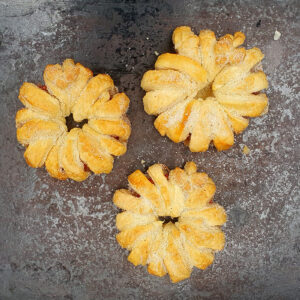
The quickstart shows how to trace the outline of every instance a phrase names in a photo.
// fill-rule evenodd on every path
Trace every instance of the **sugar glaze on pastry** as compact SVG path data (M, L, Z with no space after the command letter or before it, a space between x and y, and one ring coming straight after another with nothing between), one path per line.
M71 59L66 59L62 65L47 65L44 72L45 87L40 87L32 83L25 82L20 89L19 99L26 106L17 112L16 118L17 136L18 141L26 147L24 157L29 166L36 168L45 166L49 174L54 177L63 180L69 178L78 181L83 181L90 175L91 171L97 174L111 172L114 160L113 156L119 156L125 153L127 148L127 141L131 132L130 122L125 115L129 104L129 98L123 93L118 93L110 76L106 74L100 74L94 77L92 71ZM73 128L68 131L65 118L71 115L76 122L86 123L80 128Z
M211 202L215 192L215 183L204 173L198 173L194 162L188 162L183 169L177 167L170 171L163 164L155 164L148 168L147 176L138 169L128 177L129 189L121 189L116 191L113 198L115 205L124 210L116 216L116 225L120 232L116 237L119 244L130 251L128 260L135 265L148 265L148 273L158 276L163 276L168 273L172 282L177 282L189 277L194 266L200 269L205 269L213 262L215 252L223 249L226 237L219 227L226 222L226 213L222 206Z
M234 133L241 133L248 125L250 117L257 117L267 112L268 104L267 95L258 92L267 88L268 84L266 76L260 67L260 63L264 56L259 48L247 49L240 47L246 38L243 33L237 31L234 35L226 34L217 41L214 32L207 30L202 30L198 36L192 32L190 27L183 26L175 29L172 38L177 54L166 53L159 56L155 64L155 70L147 71L142 78L141 87L147 92L143 99L145 112L151 115L159 115L153 124L162 136L167 136L176 143L184 141L191 151L196 152L206 151L212 141L218 151L229 149L234 143Z

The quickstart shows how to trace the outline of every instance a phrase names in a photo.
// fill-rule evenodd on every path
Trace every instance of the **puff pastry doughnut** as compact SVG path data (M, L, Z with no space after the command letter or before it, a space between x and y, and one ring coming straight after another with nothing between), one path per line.
M29 166L36 168L44 165L51 176L63 180L69 178L78 181L84 180L90 175L91 171L97 174L111 172L114 160L113 156L118 156L124 154L127 148L127 141L131 132L130 122L125 115L129 104L129 98L123 93L118 93L110 76L106 74L100 74L94 77L92 71L71 59L66 59L62 65L47 65L44 72L45 86L40 87L32 83L25 82L20 89L19 98L26 108L20 109L16 116L17 138L20 143L27 147L24 156ZM69 132L65 120L71 113L76 122L85 122L82 128L72 128Z
M165 165L158 164L152 165L148 170L148 176L137 170L128 177L129 185L129 190L121 189L116 191L113 198L115 205L124 210L116 216L116 225L120 232L116 237L119 244L130 251L128 260L135 265L148 265L148 273L158 276L163 276L168 272L172 282L177 282L189 277L194 266L201 269L207 268L214 261L214 253L223 249L226 237L219 227L226 222L226 214L224 208L212 202L215 191L214 182L204 173L198 173L194 162L188 162L183 169L177 167L169 172Z
M234 35L226 34L217 41L214 32L207 30L202 30L198 36L192 32L190 27L183 26L175 29L173 33L173 41L177 54L166 53L159 56L155 64L155 70L147 71L144 75L140 86L147 92L143 99L145 112L152 115L158 115L154 123L156 128L162 136L167 136L176 143L184 141L191 151L196 152L206 151L212 141L218 151L229 149L234 143L234 133L241 133L248 125L248 117L255 117L259 116L267 111L268 102L267 95L258 92L267 88L268 84L265 73L258 68L264 56L259 48L254 48L247 50L238 46L243 44L245 37L243 33L237 31Z

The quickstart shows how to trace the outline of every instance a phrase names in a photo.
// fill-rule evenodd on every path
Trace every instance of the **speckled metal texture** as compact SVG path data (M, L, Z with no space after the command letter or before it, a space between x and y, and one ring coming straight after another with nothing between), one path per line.
M299 122L300 118L299 79L299 1L150 1L101 1L41 0L31 1L11 0L0 2L0 98L1 191L0 198L0 299L72 299L76 300L113 299L299 299L300 228L299 223ZM236 143L229 151L219 153L213 148L204 153L192 153L182 144L176 144L158 134L153 125L153 118L144 112L142 102L144 93L140 87L140 80L145 71L152 68L156 59L155 53L172 52L171 36L173 29L181 25L190 25L196 31L208 28L220 35L242 31L246 34L246 47L258 46L265 54L263 66L270 83L267 93L270 101L269 114L251 120L250 125L242 135L236 137ZM125 91L131 100L129 115L132 125L132 133L126 154L115 161L114 169L110 175L91 176L81 184L71 181L61 182L50 177L44 169L33 169L27 166L23 158L24 149L16 142L14 117L21 105L17 98L19 86L25 81L41 83L43 70L47 64L61 62L68 57L73 58L97 73L109 73L121 91ZM170 167L181 166L188 160L194 160L200 170L208 173L216 183L217 189L215 200L226 208L229 220L224 228L227 238L225 250L217 254L213 265L204 271L194 269L190 279L172 285L168 277L160 278L149 275L144 267L135 267L127 261L127 251L120 248L115 239L115 217L118 211L111 201L116 188L126 187L128 175L136 169L146 170L147 166L157 162L164 163ZM250 154L244 156L242 149L245 144L250 148ZM273 40L276 28L282 35L278 41Z

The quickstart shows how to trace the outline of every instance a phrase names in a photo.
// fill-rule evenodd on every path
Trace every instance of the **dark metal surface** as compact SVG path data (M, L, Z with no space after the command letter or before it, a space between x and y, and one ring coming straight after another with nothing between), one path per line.
M0 95L1 99L0 122L1 167L0 184L0 299L171 299L299 299L300 228L299 223L299 46L299 1L238 1L234 4L228 1L153 1L145 3L141 1L57 1L41 0L31 1L12 0L0 2ZM171 32L178 25L190 25L197 31L207 28L214 30L218 36L241 30L247 35L246 47L259 46L265 54L263 65L270 82L268 93L270 101L269 113L261 118L252 119L245 133L237 137L235 147L219 154L213 149L205 153L191 154L183 144L175 144L159 135L153 125L153 118L144 113L142 103L143 92L139 86L142 74L152 67L156 58L154 51L161 53L172 50ZM61 62L68 56L97 72L106 72L110 74L121 91L125 91L131 99L129 114L133 130L126 155L116 160L112 173L105 176L92 176L82 183L70 181L61 182L51 178L44 169L29 169L23 158L24 149L16 142L14 120L16 111L22 106L17 99L18 90L23 81L40 82L45 64ZM127 253L115 242L115 216L118 211L111 202L114 190L127 185L126 176L137 168L144 169L142 159L146 167L155 162L165 163L171 168L191 160L196 162L200 170L207 172L215 181L217 188L215 200L226 208L229 219L224 229L227 237L226 249L217 255L214 264L205 271L194 270L190 279L177 284L170 284L168 277L159 278L149 275L144 267L135 267L127 261ZM248 156L243 155L242 148L245 144L252 150ZM273 37L276 29L282 33L280 40L274 42Z

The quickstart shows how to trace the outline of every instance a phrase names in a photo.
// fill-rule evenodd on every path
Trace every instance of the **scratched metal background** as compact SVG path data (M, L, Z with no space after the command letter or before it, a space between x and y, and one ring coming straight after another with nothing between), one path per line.
M74 299L78 300L107 299L300 299L300 281L299 166L300 101L299 96L299 42L300 38L299 1L192 1L131 1L12 0L0 2L0 145L1 149L0 164L0 299ZM160 136L153 126L153 117L144 114L142 103L143 92L139 86L142 74L153 66L156 57L154 52L172 51L171 31L178 25L190 25L196 31L207 28L214 30L218 36L241 30L247 35L246 47L259 46L265 54L263 65L271 86L267 91L270 101L269 114L252 121L245 133L237 137L234 148L218 154L213 148L205 153L191 154L183 144L175 144ZM22 106L16 96L23 81L41 82L43 69L49 63L61 62L68 57L73 58L98 73L106 72L110 74L121 91L125 91L131 99L129 114L133 129L126 155L116 160L112 173L106 176L92 176L82 184L70 181L61 182L49 177L44 169L29 169L23 158L24 149L16 142L14 119L16 111ZM217 185L216 201L227 209L229 220L224 228L227 238L225 251L217 254L214 264L205 271L194 270L190 279L172 285L167 277L159 278L148 275L144 267L133 267L127 260L127 252L119 247L115 240L115 216L118 211L113 205L111 200L114 190L126 186L126 176L137 168L144 169L142 159L146 167L156 162L165 163L171 168L182 165L189 160L195 160L200 170L208 173ZM243 155L242 148L245 144L252 150L248 156ZM273 37L276 29L282 33L280 40L274 42Z

